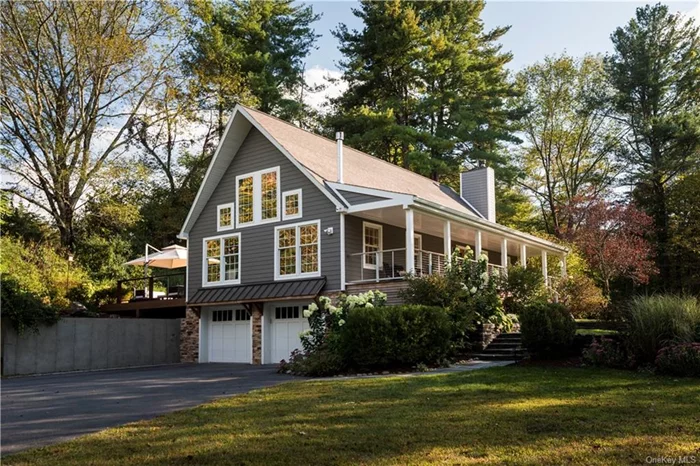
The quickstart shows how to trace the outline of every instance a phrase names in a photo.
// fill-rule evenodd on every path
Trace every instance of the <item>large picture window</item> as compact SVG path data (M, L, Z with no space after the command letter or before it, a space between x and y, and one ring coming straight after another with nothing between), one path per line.
M275 278L280 279L300 277L320 276L320 239L319 235L320 225L318 221L313 222L303 223L278 227L275 230Z
M280 180L279 167L275 167L244 175L236 176L236 223L238 227L242 227L280 220L280 193L279 186Z
M236 284L240 283L240 233L231 235L209 238L204 238L204 250L203 285L232 284Z
M367 222L363 222L363 267L369 269L375 269L379 266L381 266L381 254L376 254L382 250L383 236L383 229L381 225L371 223Z

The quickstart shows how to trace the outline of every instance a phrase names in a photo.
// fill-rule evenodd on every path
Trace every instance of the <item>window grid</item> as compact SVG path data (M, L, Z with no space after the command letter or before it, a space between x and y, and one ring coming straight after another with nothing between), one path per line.
M279 261L279 273L281 276L288 275L292 275L296 274L296 227L280 229L278 233Z
M364 261L364 266L368 268L373 268L377 267L377 254L373 254L381 250L382 236L382 227L378 225L364 223L363 226Z
M284 306L280 307L275 307L275 319L293 319L300 318L300 310L299 306Z
M261 174L261 192L262 200L261 204L262 208L262 220L272 219L277 217L277 172L274 171Z
M318 230L317 225L300 226L300 245L301 267L301 273L312 273L318 271Z
M218 239L216 240L206 240L207 254L207 282L216 282L220 281L220 243Z
M253 187L254 179L252 175L239 180L238 187L238 220L239 224L253 223L254 219L254 185Z
M287 219L300 218L302 215L302 190L298 188L297 190L289 191L283 193L283 219Z
M219 206L218 211L218 229L228 229L233 227L233 204L229 204L224 206Z
M205 275L206 279L203 284L236 283L240 281L240 233L227 236L223 236L215 238L205 239L206 258L205 267Z

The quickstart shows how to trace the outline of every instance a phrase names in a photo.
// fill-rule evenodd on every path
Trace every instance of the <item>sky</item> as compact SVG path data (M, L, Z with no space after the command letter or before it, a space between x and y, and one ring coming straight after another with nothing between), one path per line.
M587 53L602 54L611 51L610 35L614 29L627 23L634 15L635 9L646 3L630 1L590 1L582 2L560 1L488 1L482 16L487 29L510 25L511 29L501 40L503 50L513 52L513 60L508 67L515 72L550 55L557 55L565 52L573 56L581 56ZM342 57L337 47L337 42L330 32L342 21L351 29L362 29L362 22L353 15L351 10L359 4L354 1L313 1L306 3L323 16L315 25L316 34L321 34L317 44L318 48L311 53L307 60L306 79L311 84L323 83L325 76L339 77L337 63ZM700 24L700 0L690 1L666 1L672 13L678 11L695 18ZM325 98L338 95L343 87L342 83L329 87L324 94L320 93L309 98L309 103L317 107Z

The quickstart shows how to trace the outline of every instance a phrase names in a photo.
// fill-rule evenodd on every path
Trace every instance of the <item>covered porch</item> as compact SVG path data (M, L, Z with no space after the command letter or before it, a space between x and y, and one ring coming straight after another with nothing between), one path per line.
M551 284L550 269L552 260L558 262L557 275L566 276L566 248L547 241L476 217L472 219L454 215L436 208L414 205L410 206L397 205L357 211L344 215L345 245L345 264L343 282L351 289L365 289L364 284L398 281L410 274L417 276L444 273L453 251L471 247L476 259L482 254L487 255L489 273L494 274L506 273L509 266L539 267L546 283Z

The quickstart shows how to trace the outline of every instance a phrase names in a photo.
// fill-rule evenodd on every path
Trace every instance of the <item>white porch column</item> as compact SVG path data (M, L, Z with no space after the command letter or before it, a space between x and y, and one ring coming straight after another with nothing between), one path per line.
M415 245L414 222L414 211L408 207L405 211L406 236L405 240L406 246L406 273L415 273Z
M444 246L443 244L445 259L445 266L449 266L451 259L452 248L451 247L451 222L448 220L446 220L443 227L443 232Z
M481 231L479 230L475 230L475 246L474 250L475 260L477 260L478 261L480 256L482 252L482 238Z
M346 291L346 268L345 245L345 213L341 211L340 216L340 221L339 225L340 229L340 276L341 284L340 282L341 291Z
M561 277L566 279L567 275L567 259L566 254L562 255L560 259L561 271Z
M524 243L520 245L520 264L523 268L527 268L527 247Z
M505 269L507 269L508 265L508 257L507 240L506 238L502 238L501 245L501 266Z
M547 260L547 252L544 250L541 251L542 263L542 273L545 283L549 282L548 281Z

